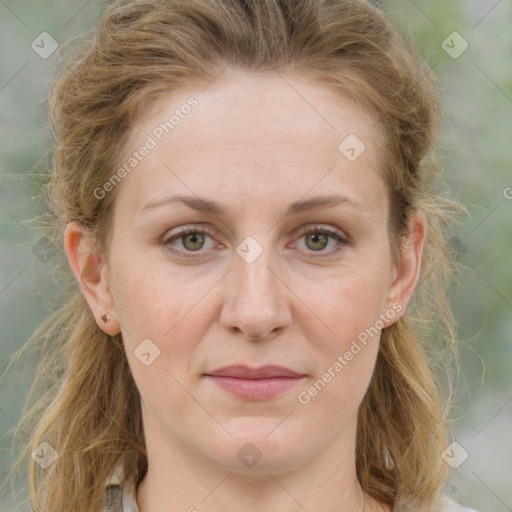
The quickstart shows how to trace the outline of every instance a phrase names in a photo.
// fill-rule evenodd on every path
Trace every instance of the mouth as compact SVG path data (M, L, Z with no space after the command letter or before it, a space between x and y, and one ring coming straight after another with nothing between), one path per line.
M281 394L295 386L307 376L299 373L287 368L278 366L266 366L259 368L251 368L240 365L225 367L203 375L209 379L216 385L235 396L249 400L263 400L273 398Z

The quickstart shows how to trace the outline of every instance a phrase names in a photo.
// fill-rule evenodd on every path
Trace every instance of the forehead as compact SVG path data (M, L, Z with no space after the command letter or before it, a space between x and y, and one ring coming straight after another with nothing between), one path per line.
M303 77L229 71L210 84L172 92L161 98L151 111L133 127L126 144L125 161L144 145L153 147L137 163L122 184L136 209L151 197L171 191L206 196L228 197L232 195L257 200L272 193L272 200L288 197L291 203L311 190L316 194L340 188L352 188L354 193L365 192L369 201L375 201L384 186L377 168L379 146L376 140L375 119L364 109L332 87Z
M309 140L317 146L320 138L327 144L335 143L349 130L363 137L377 122L368 111L341 94L340 90L319 81L302 76L289 76L272 73L251 73L238 70L229 70L210 83L203 84L201 88L182 88L160 98L150 111L132 129L128 142L129 147L158 128L159 124L171 120L173 126L162 134L167 143L181 138L192 144L199 143L200 149L216 149L226 144L267 144L276 138L283 140L299 137L303 140ZM192 108L186 106L192 96L197 104ZM378 135L376 130L372 130L372 139ZM188 117L193 120L185 122Z

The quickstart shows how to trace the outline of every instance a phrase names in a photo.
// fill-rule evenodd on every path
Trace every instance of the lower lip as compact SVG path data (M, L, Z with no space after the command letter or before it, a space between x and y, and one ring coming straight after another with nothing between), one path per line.
M209 375L207 376L220 387L228 391L234 395L245 399L262 400L272 398L279 395L295 386L304 377L279 377L256 379L248 379L220 376L213 376Z

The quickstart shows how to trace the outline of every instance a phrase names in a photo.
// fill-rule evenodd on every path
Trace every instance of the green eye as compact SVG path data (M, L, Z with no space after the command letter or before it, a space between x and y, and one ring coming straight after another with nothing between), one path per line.
M188 234L181 235L182 243L185 248L192 251L196 251L202 248L204 244L205 238L204 233L198 232L192 232ZM187 245L190 241L190 246Z
M210 237L213 236L207 230L190 227L179 228L178 232L171 237L166 239L163 243L166 246L171 246L173 241L181 240L181 243L185 250L185 252L198 252L204 247L205 241L205 235ZM176 250L183 252L181 248Z
M318 257L331 256L341 250L348 242L341 234L336 231L320 226L311 226L302 232L300 239L304 238L306 247L306 252L315 253L320 253ZM167 247L172 251L180 253L185 256L193 256L197 253L201 255L205 247L206 237L213 238L214 235L207 229L188 226L178 228L177 232L163 241L163 245ZM329 239L333 239L338 244L338 248L328 251L323 250L329 245ZM182 248L175 248L175 241L180 241Z
M329 255L336 253L340 250L348 243L346 239L337 232L320 226L313 226L308 228L303 232L302 236L305 237L306 246L314 252L323 252L329 241L329 238L334 239L341 247L329 252Z

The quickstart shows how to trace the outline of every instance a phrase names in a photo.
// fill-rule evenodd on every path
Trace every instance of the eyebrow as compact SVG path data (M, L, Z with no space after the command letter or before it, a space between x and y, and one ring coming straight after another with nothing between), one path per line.
M216 202L195 196L180 195L176 195L147 203L142 209L140 213L165 205L176 203L182 203L194 210L219 216L227 216L228 212L225 207ZM331 207L341 204L347 204L365 210L365 206L359 201L351 197L335 194L323 196L315 196L305 200L302 200L291 203L285 210L284 216L294 215L302 212Z

